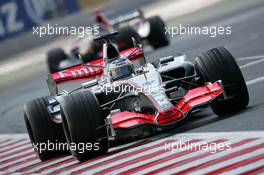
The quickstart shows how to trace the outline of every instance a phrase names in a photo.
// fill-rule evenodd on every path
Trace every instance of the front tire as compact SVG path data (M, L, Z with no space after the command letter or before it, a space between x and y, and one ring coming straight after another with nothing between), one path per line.
M93 93L89 91L84 91L86 92L81 92L69 95L64 97L60 102L61 107L62 111L62 119L64 131L69 145L80 145L84 144L90 146L88 147L92 149L82 149L77 147L77 149L71 149L72 154L77 160L82 161L107 153L109 147L108 143L107 132L104 120L104 115L102 110L96 98Z
M195 65L205 82L214 82L218 80L221 80L223 84L225 92L228 98L225 100L221 98L211 105L212 109L214 113L220 116L226 115L235 112L239 111L247 107L249 100L249 96L247 87L244 78L240 69L234 58L228 50L227 48L223 47L218 47L201 54L195 59Z
M46 97L42 97L27 103L24 107L24 118L26 125L27 130L32 144L37 145L38 145L38 149L34 149L37 155L42 161L50 159L58 156L67 154L68 150L58 150L54 149L50 150L47 148L48 144L49 143L54 145L55 144L60 143L67 144L64 134L62 126L62 124L57 123L53 122L49 116L48 110L47 109L48 103ZM45 145L46 146L46 150L40 150L40 147L42 143L43 149Z

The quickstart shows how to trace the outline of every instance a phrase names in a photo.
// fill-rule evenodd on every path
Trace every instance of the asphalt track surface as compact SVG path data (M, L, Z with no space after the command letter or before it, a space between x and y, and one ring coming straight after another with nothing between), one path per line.
M231 3L224 4L223 7L213 7L200 13L188 16L183 20L187 21L190 19L198 24L203 25L232 26L232 35L225 35L214 38L202 35L181 35L173 38L169 47L153 51L147 48L146 57L150 62L160 57L180 53L185 53L191 61L197 54L210 48L223 45L227 46L236 58L239 65L240 65L246 81L251 81L248 87L250 95L250 103L247 109L239 113L233 115L220 118L213 114L210 109L204 111L193 116L171 132L213 132L236 131L263 130L264 122L264 91L263 93L264 85L263 77L264 75L264 37L263 33L264 25L263 17L264 13L264 2L254 0L245 7L236 9L239 4ZM4 85L0 86L0 133L24 133L25 129L22 111L23 104L30 100L40 96L48 95L48 91L45 83L46 75L46 71L44 65L38 65L34 68L25 70L27 75L19 79L10 80ZM219 11L219 14L208 18L210 11ZM180 20L170 22L167 24L172 26ZM227 10L229 13L221 13L221 10ZM14 72L12 76L15 76L21 72Z

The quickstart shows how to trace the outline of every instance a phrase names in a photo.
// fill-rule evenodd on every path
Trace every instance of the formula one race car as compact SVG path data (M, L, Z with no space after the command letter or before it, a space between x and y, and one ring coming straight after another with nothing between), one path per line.
M248 90L241 72L234 58L225 47L214 48L197 56L194 63L187 61L185 55L160 58L157 64L144 63L144 55L141 45L135 43L133 47L120 53L114 44L108 40L118 33L109 33L94 40L104 40L103 53L103 58L67 69L50 75L47 81L51 95L34 100L25 105L24 110L25 120L29 136L38 156L43 161L59 155L66 154L70 150L73 156L80 161L86 160L99 155L106 154L109 148L109 143L119 140L133 139L147 136L161 130L174 127L176 123L189 116L193 111L210 106L216 115L223 116L243 109L247 107L249 100ZM83 80L90 79L89 81L82 83L80 87L71 91L58 93L58 84L75 80ZM134 69L133 61L142 59L142 66L138 69ZM57 144L57 149L47 149L43 144ZM58 146L59 144L69 148L65 150Z
M119 31L119 36L117 36L117 42L120 50L122 50L133 47L133 42L131 41L131 37L134 37L139 43L144 42L149 44L155 49L169 45L170 41L165 31L165 22L158 16L154 16L147 18L145 17L143 12L140 10L127 14L120 16L112 20L107 19L102 13L103 12L99 9L95 11L95 20L100 27L105 31L110 32L115 31Z
M114 42L118 45L119 52L127 49L133 47L133 41L130 39L133 38L139 43L147 43L151 45L154 49L157 49L166 46L170 44L169 37L165 33L165 22L158 16L153 16L149 18L145 18L141 10L135 12L118 17L112 20L107 19L103 14L101 10L96 10L94 13L95 17L95 21L100 29L100 33L109 33L115 31L120 31ZM80 53L88 62L97 58L101 55L102 45L104 43L98 42L94 42L91 36L87 36L78 40L74 42L70 50L70 54L66 54L64 50L60 48L55 48L50 50L47 54L47 66L50 73L53 73L64 69L80 63L77 58Z

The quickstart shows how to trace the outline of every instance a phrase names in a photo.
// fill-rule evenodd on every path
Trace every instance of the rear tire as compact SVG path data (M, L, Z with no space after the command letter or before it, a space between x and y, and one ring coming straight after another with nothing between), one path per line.
M228 98L225 100L222 98L218 100L213 104L211 106L214 113L220 116L226 115L235 112L239 111L247 107L249 100L249 96L247 87L241 71L234 58L228 50L224 47L218 47L201 54L197 57L195 61L195 65L205 82L214 82L218 80L221 80L223 84L225 92Z
M119 51L122 51L130 48L135 47L133 42L132 37L138 42L136 43L142 43L142 39L139 35L133 28L134 27L128 26L124 26L126 27L120 28L119 33L116 40L118 45Z
M38 145L40 149L40 144L47 144L44 146L48 146L48 143L57 144L55 143L60 143L67 144L65 136L63 131L62 124L57 123L53 122L49 116L48 110L47 109L48 103L46 98L42 97L32 101L28 103L24 106L24 117L26 125L27 130L32 144L37 145ZM50 159L58 156L67 154L68 150L55 150L57 149L49 150L47 149L43 151L38 150L34 149L38 156L42 161Z
M104 118L105 118L102 110L94 94L89 91L84 91L86 92L81 92L69 95L64 97L60 102L61 107L62 111L62 118L63 126L67 141L69 145L77 145L84 144L89 145L91 149L85 149L83 150L79 148L75 149L71 149L72 154L77 160L82 161L107 153L109 147L108 143L107 132L105 125Z
M147 19L147 20L150 24L150 33L147 39L152 47L155 49L157 49L161 47L165 47L165 46L169 45L170 42L168 37L165 32L165 22L158 16L154 16Z
M52 73L50 74L60 71L59 66L60 62L66 60L68 57L64 50L61 48L56 48L54 49L53 49L49 51L48 50L47 56L46 63L47 61L47 66L49 73Z

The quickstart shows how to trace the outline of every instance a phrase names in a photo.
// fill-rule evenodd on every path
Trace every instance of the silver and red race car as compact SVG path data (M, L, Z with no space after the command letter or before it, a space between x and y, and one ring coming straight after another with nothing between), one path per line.
M93 27L98 27L101 34L104 33L109 33L114 31L118 31L119 33L117 37L115 37L114 42L118 45L118 49L122 51L127 49L133 47L133 41L130 39L133 38L139 43L152 45L151 46L155 49L167 46L170 42L169 37L165 33L165 22L158 16L154 16L147 18L144 16L143 12L139 10L132 13L129 13L111 20L107 18L102 14L102 10L98 9L94 13L96 25ZM80 39L73 43L69 54L66 54L62 48L55 48L50 50L47 54L47 66L50 73L53 73L66 68L70 67L79 63L77 58L80 53L87 60L85 61L90 61L101 56L102 46L103 42L95 42L91 36L87 36Z
M71 152L74 157L80 161L84 161L93 157L107 153L111 142L144 137L162 130L175 127L176 123L190 116L192 112L209 106L217 116L221 116L242 110L247 107L249 100L248 90L241 72L234 58L225 47L214 48L197 56L194 63L185 60L186 55L162 57L156 64L146 63L141 44L134 43L134 47L121 52L115 46L109 39L118 33L109 33L94 40L104 40L103 51L103 58L72 67L50 75L47 81L51 95L33 100L24 106L25 121L30 138L36 152L41 160L45 160ZM78 88L68 91L58 92L58 83L88 79ZM133 62L138 60L142 63L140 68L134 69ZM53 143L53 149L43 149L43 145L49 145ZM57 145L64 145L63 149Z

